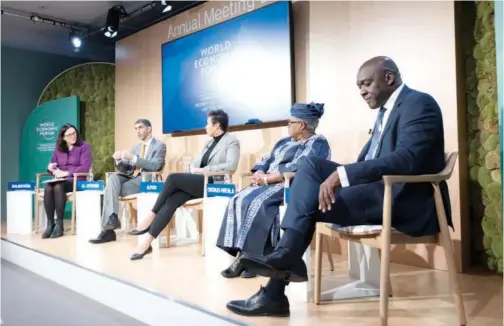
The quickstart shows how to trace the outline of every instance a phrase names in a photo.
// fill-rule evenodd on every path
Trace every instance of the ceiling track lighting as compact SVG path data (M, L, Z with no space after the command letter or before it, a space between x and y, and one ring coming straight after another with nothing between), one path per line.
M172 10L172 6L170 4L169 5L167 1L163 0L161 2L161 3L164 8L163 7L162 13L164 13L168 12Z

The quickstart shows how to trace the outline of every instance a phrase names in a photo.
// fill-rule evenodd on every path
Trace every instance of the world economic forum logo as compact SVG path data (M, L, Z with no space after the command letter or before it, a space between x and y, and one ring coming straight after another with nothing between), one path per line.
M46 140L53 140L55 139L58 132L58 127L55 122L41 122L36 128L36 132L42 137Z

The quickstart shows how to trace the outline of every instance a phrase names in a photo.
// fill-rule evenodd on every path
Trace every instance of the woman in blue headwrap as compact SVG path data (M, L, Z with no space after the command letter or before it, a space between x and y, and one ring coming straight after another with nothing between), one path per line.
M297 164L302 157L315 156L330 159L330 147L325 137L314 133L324 112L324 104L311 103L309 104L295 104L291 109L291 117L288 124L289 136L278 141L269 155L265 157L251 169L253 174L249 186L238 193L231 199L225 213L216 245L231 255L236 256L243 252L264 255L273 249L278 240L280 228L279 219L279 206L283 204L284 193L283 172L296 172ZM247 278L256 276L244 269L240 263L239 256L234 263L220 274L227 278L241 277Z

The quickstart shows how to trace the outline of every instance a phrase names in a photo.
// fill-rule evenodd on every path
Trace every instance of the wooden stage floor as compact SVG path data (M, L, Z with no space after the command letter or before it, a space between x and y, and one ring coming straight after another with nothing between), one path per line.
M83 242L77 242L75 236L66 235L58 239L41 240L40 235L34 236L6 235L2 233L2 237L18 244L70 261L74 263L174 298L197 305L206 310L254 325L270 326L285 325L294 326L309 325L354 326L379 325L378 312L379 307L377 298L325 303L319 306L291 299L291 318L248 318L232 314L224 307L228 300L246 298L256 292L260 285L266 284L266 279L262 278L229 280L221 277L218 270L209 270L203 256L199 255L198 248L196 244L183 245L159 250L139 261L132 262L128 259L135 249L135 237L120 235L117 242L100 245L93 245ZM458 325L453 301L450 295L447 273L442 271L428 270L393 264L391 277L394 295L390 302L390 326L453 326ZM503 326L502 310L503 304L503 285L501 276L487 274L461 275L462 288L469 326ZM325 257L323 283L328 284L336 275L346 275L347 268L346 257L335 255L335 272L330 272Z

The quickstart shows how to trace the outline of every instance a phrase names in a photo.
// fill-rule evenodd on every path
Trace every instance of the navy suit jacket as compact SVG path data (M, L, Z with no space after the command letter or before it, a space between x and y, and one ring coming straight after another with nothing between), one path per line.
M370 141L365 145L355 163L344 165L350 186L340 189L340 193L351 215L363 217L368 224L381 224L382 220L383 207L384 185L382 179L383 175L414 175L438 173L445 168L444 134L442 115L439 105L430 95L410 89L405 86L400 92L384 128L381 140L374 159L366 161L364 159L370 145ZM433 235L439 232L439 228L433 194L433 186L429 183L393 184L392 225L397 230L413 236ZM440 186L449 225L453 227L452 222L448 189L446 183L442 182Z

